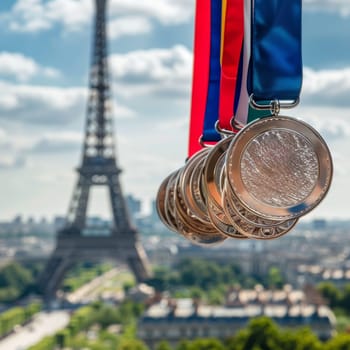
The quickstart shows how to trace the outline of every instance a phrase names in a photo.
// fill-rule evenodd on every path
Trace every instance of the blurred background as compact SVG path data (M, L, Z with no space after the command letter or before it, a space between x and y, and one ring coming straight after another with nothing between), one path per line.
M118 163L123 170L121 178L128 205L153 268L154 276L146 285L137 285L127 266L120 266L108 261L98 264L83 261L68 273L55 302L50 305L50 313L37 294L36 281L55 244L55 233L63 224L77 175L74 170L80 164L86 114L89 69L91 64L94 0L11 0L0 2L0 257L1 349L55 349L59 348L116 349L227 349L288 349L287 345L306 339L311 340L305 349L338 349L336 342L342 341L350 348L350 340L344 334L348 330L350 307L350 251L347 243L350 230L349 200L350 150L350 5L347 1L303 0L303 45L304 79L300 105L289 113L313 125L327 141L333 155L334 175L332 187L322 204L304 218L291 233L273 242L245 242L231 241L210 249L193 246L179 236L166 230L156 215L154 201L159 185L166 175L183 165L186 158L191 88L194 0L144 2L133 0L109 0L107 21L110 83L112 91ZM89 203L88 211L90 219L102 224L112 219L105 189L94 188ZM262 331L275 340L274 345L250 342ZM283 327L290 329L307 325L310 330L285 331ZM218 339L210 341L189 341L207 337ZM258 318L249 325L249 318L271 316L267 319Z

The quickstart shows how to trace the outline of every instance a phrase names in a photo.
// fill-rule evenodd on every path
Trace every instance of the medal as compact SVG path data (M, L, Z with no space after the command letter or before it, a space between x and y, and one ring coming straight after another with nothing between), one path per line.
M158 191L156 199L156 207L157 213L163 224L168 228L173 231L176 231L174 223L170 223L167 216L166 211L169 208L166 208L167 203L166 196L167 188L169 181L173 174L172 172L171 174L166 177L161 184Z
M263 218L275 220L285 220L300 217L310 211L323 199L329 188L332 177L332 165L331 156L326 144L320 135L310 126L303 122L292 118L279 116L272 116L254 122L245 127L237 136L227 153L226 162L226 174L227 182L237 198L245 208Z
M208 245L219 243L228 238L265 240L278 238L289 232L296 224L299 218L314 209L325 197L331 184L333 169L331 155L325 141L315 129L301 120L280 115L280 109L294 107L298 104L302 80L301 35L301 0L290 0L286 1L264 0L245 1L241 0L196 0L196 13L190 132L188 159L185 166L170 175L162 182L157 195L157 211L162 222L170 229L177 232L195 244Z
M222 195L220 189L222 169L225 163L225 153L229 145L233 138L233 135L220 141L217 145L212 148L208 155L204 165L204 174L203 178L204 190L207 195L206 203L208 209L208 213L214 227L215 227L221 232L231 237L243 239L243 238L247 238L234 228L230 221L226 216L222 206Z
M223 193L223 207L225 211L228 218L230 219L232 226L236 228L242 234L250 238L261 239L274 239L279 237L287 233L294 227L297 222L297 219L292 220L288 220L271 226L265 225L257 225L246 220L244 216L249 214L243 212L241 216L237 214L237 212L231 202L232 196L227 194L227 188Z
M203 165L206 157L210 149L206 148L200 151L187 161L185 168L181 177L179 185L181 189L184 201L190 212L195 216L201 221L206 223L210 223L210 220L208 216L208 212L203 195L202 184L201 178L202 178Z
M203 223L190 212L184 201L182 196L181 191L179 184L179 179L181 176L181 171L176 179L174 186L174 196L175 208L174 215L176 220L178 231L194 243L199 244L215 244L222 241L226 239L227 237L221 233L220 233L209 223Z

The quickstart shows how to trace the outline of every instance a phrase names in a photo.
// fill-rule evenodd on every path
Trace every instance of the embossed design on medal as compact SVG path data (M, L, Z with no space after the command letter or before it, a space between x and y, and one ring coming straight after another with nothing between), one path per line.
M206 201L209 217L214 227L215 227L221 232L228 236L233 238L246 239L247 237L233 227L230 221L226 216L221 204L220 182L221 182L220 178L222 167L225 163L224 159L226 150L227 150L234 136L232 136L225 138L218 143L212 148L207 157L204 166L203 179L203 183L207 196Z
M209 151L209 148L205 148L200 151L196 153L193 157L187 161L185 168L180 179L180 189L182 193L182 197L186 205L191 213L199 220L207 224L210 224L210 218L209 220L206 204L205 204L200 182L202 174L203 166L206 157Z
M174 188L175 216L176 221L178 229L184 236L192 242L196 244L205 245L211 245L219 243L225 240L228 237L217 231L213 225L209 223L204 223L199 220L190 212L183 199L180 186L179 185L179 177L178 175Z
M239 132L227 151L226 162L226 177L231 190L243 206L253 213L263 218L282 221L299 217L306 214L322 201L329 189L332 177L333 169L331 155L325 142L318 132L309 125L293 118L273 115L251 123Z
M280 237L284 235L290 231L297 223L298 219L292 219L281 223L277 226L265 226L263 227L252 224L244 219L244 216L242 217L237 214L237 212L232 204L232 197L227 191L229 190L226 184L223 194L223 207L225 212L227 216L230 220L233 227L234 227L240 232L250 238L265 240L268 239L275 239Z
M230 188L231 187L226 185L226 179L225 168L223 168L222 178L221 182L222 182L221 188L223 193L225 190L225 196L228 196L228 199L232 208L236 213L239 217L249 224L258 227L263 227L261 228L267 227L280 226L286 222L286 220L277 220L279 221L274 220L266 219L259 216L246 209L240 202L237 198L234 193ZM296 219L290 219L294 221ZM223 206L224 208L224 203Z

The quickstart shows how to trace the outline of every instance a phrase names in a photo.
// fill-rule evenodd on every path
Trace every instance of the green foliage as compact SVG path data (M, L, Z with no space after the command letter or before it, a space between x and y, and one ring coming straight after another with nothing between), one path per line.
M285 350L319 350L323 349L322 344L309 328L303 328L293 332L289 331L285 331L281 333L282 337L281 336L282 342L282 348Z
M225 348L224 346L219 340L215 339L196 339L189 345L188 350L225 350Z
M136 318L140 316L143 311L143 306L127 300L117 307L111 306L100 302L96 302L88 306L85 306L79 309L73 314L67 327L52 337L43 339L44 344L53 344L43 348L41 342L28 350L38 350L42 349L49 350L55 349L56 346L65 347L76 349L106 350L123 349L127 350L131 345L136 347L131 349L148 350L142 342L134 342L136 333L135 325L136 323ZM122 324L124 331L122 335L118 336L107 332L107 327L113 324ZM98 330L94 331L97 335L97 339L89 340L84 333L88 334L90 330L96 326L97 325Z
M341 293L335 286L333 283L329 282L323 282L319 284L317 289L328 302L331 308L338 307L342 298Z
M337 310L341 312L345 315L350 315L350 284L345 285L342 289L338 289L333 283L329 282L324 282L319 284L318 289L321 293L324 298L329 302L330 307Z
M56 343L54 337L45 337L45 338L35 345L30 347L29 350L49 350L54 349Z
M26 266L23 266L16 262L11 262L3 267L0 271L0 303L7 303L15 301L20 297L26 295L31 292L34 288L35 281L38 274L42 266L38 264L26 264Z
M155 268L153 278L146 282L159 291L171 290L176 297L190 297L203 299L212 304L220 304L223 300L228 287L234 285L239 285L245 288L251 288L258 283L262 284L266 287L272 286L277 288L281 287L285 282L278 267L272 267L266 276L257 276L245 275L237 265L232 263L221 264L213 261L195 258L181 260L173 269L162 266Z
M168 342L167 341L163 341L161 342L156 346L156 350L172 350L172 349Z
M326 350L350 350L350 334L340 334L327 342L324 347L323 349Z
M315 335L307 328L294 331L288 331L279 329L275 323L270 319L266 317L260 317L262 318L253 319L246 328L240 331L233 337L227 340L225 344L227 350L319 350L323 349L322 345Z
M223 300L224 295L228 285L238 284L242 282L240 268L233 264L229 264L221 265L215 262L201 259L186 259L179 262L176 268L172 269L165 267L157 267L154 272L154 277L146 282L159 291L172 290L177 297L188 297L205 299L209 302L216 304Z
M98 264L82 263L84 264L79 264L72 269L68 274L63 283L62 289L66 292L72 292L76 290L88 282L111 269L113 267L109 264Z
M180 341L176 348L176 350L190 350L190 345L191 345L190 341L185 340L181 340L183 341Z
M119 346L119 350L148 350L148 348L142 341L134 339L128 339L122 341Z
M238 332L233 341L231 340L229 349L232 350L275 350L284 350L282 347L280 334L277 325L267 317L261 317L263 318L254 319L250 322L248 327L243 330Z
M275 288L279 289L282 288L285 282L281 274L281 271L276 267L271 267L268 272L268 286L271 288Z
M25 307L15 307L8 310L0 315L0 336L5 335L12 331L15 326L22 324L28 320L36 313L41 309L41 303L33 303Z

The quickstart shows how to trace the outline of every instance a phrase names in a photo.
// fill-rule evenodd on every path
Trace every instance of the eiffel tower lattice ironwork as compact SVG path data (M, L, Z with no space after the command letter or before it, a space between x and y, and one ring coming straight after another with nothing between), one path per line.
M78 180L73 193L65 226L57 233L56 246L39 280L39 287L47 298L53 297L60 285L68 269L78 261L91 261L109 258L126 263L132 271L139 282L150 276L148 260L140 241L136 229L132 226L121 187L119 177L121 171L118 166L115 151L113 131L113 120L111 110L111 96L109 82L107 59L106 24L106 0L95 0L96 6L94 41L94 48L90 76L86 126L81 167L78 168ZM99 235L98 227L94 235L94 228L87 224L87 208L91 186L106 186L109 191L113 219L112 226L108 235Z

